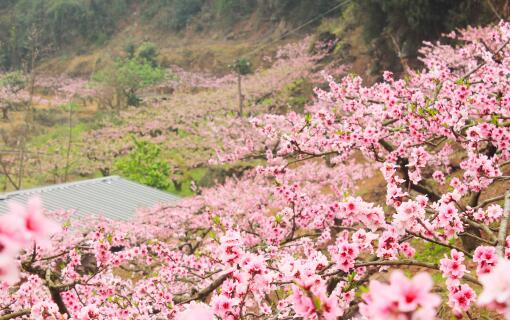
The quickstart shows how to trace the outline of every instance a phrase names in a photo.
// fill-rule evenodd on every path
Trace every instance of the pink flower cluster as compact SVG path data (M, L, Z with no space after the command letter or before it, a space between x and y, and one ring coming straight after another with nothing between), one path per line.
M467 269L464 263L465 258L463 253L456 250L457 249L452 249L450 253L450 258L446 257L440 260L440 269L443 274L443 277L447 279L447 284L458 284L460 279L463 277L467 270Z
M506 319L510 319L510 261L503 258L499 258L495 267L488 273L482 274L479 278L484 288L483 292L479 295L478 303L482 306L486 306L503 314Z
M214 314L210 306L206 305L207 304L201 303L192 302L186 306L185 310L181 311L176 314L175 320L214 320Z
M360 311L363 316L371 320L382 320L386 319L393 320L409 319L418 320L427 320L434 319L436 314L436 308L440 303L440 297L430 292L433 286L433 282L430 276L425 273L419 273L410 280L400 271L395 271L391 274L389 283L383 283L375 280L370 282L368 293L363 294L363 302L360 306Z
M44 216L40 198L34 197L29 200L26 206L15 202L9 202L9 213L0 217L0 280L12 284L18 280L18 269L16 265L16 256L21 249L30 249L31 246L49 246L49 237L61 229L58 225Z
M452 310L457 316L461 317L462 313L469 310L471 304L476 299L476 295L473 289L469 285L460 283L460 281L466 272L468 272L464 262L465 258L463 253L456 250L457 249L451 249L450 258L446 257L440 260L440 269L447 280L446 282L449 295L448 303Z
M339 237L334 245L333 245L328 248L332 258L338 266L339 269L345 272L349 272L354 267L355 261L359 254L360 250L358 246L354 243L349 243L348 239L343 238ZM343 234L346 236L348 234Z
M491 246L480 246L476 248L473 257L473 262L477 262L477 274L480 275L488 273L492 270L497 261L496 248Z

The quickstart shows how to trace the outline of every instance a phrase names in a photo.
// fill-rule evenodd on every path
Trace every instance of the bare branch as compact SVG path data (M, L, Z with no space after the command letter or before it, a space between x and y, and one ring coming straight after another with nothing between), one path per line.
M186 299L174 299L175 304L185 304L195 300L202 300L202 301L206 299L208 295L221 286L222 283L226 280L229 275L229 273L225 273L219 277L215 280L208 286L196 294L194 297Z
M472 256L470 253L463 249L452 245L443 243L437 240L428 238L417 233L411 232L412 231L407 231L409 234L422 239L429 242L442 246L443 246L450 249L454 249L458 251L463 252L467 257L472 258Z
M487 199L483 201L477 206L474 209L476 210L484 207L485 206L494 202L500 201L504 199L506 197L503 195L495 197L488 199Z
M1 316L0 315L0 320L7 320L25 316L30 314L32 310L28 309L22 309L22 310L8 314Z

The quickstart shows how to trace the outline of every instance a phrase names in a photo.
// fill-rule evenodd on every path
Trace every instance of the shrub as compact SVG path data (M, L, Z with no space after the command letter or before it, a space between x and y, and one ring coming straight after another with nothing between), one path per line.
M93 76L93 80L97 83L108 88L113 88L120 101L117 102L126 101L127 105L137 106L140 102L138 95L139 90L140 90L160 82L165 78L165 73L163 69L154 66L150 63L146 61L140 61L137 59L118 59L113 65L97 73Z
M164 190L166 190L172 185L169 177L170 173L170 167L168 163L161 158L161 150L159 146L145 141L133 138L134 149L125 157L117 159L114 164L114 170L129 179L149 186Z

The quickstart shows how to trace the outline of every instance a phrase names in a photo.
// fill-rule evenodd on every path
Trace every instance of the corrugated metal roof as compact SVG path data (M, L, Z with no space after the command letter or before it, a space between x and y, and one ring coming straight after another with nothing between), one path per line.
M101 178L70 183L61 184L0 194L0 215L7 213L8 209L7 203L12 200L22 203L26 203L29 198L34 195L40 195L45 209L52 211L63 209L67 210L72 209L76 210L75 216L79 218L89 215L101 215L114 220L128 220L134 217L137 208L149 208L161 203L176 203L180 198L169 193L133 182L117 176Z

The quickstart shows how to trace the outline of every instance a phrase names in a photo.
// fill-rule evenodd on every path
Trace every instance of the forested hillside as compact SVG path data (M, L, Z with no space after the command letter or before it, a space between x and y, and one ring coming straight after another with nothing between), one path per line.
M486 23L506 16L509 10L506 1L490 1L468 0L457 1L439 0L419 1L397 0L362 0L358 1L322 0L315 1L297 0L116 0L107 1L86 0L4 0L0 5L0 64L4 69L31 68L29 61L37 49L37 60L74 55L91 54L103 47L127 45L128 40L121 37L125 31L131 34L130 41L152 40L162 47L174 48L188 45L178 39L174 43L175 35L185 35L194 39L206 39L212 36L218 39L235 40L249 40L240 51L248 51L262 41L268 40L279 42L286 36L300 36L312 32L322 24L322 31L331 32L341 40L338 50L345 55L346 48L366 46L370 57L380 61L381 66L375 66L376 72L383 68L399 69L399 58L416 58L416 52L423 40L434 40L443 32L471 24ZM361 29L362 39L347 39L357 29ZM102 54L95 59L106 59ZM291 31L304 25L295 32Z

